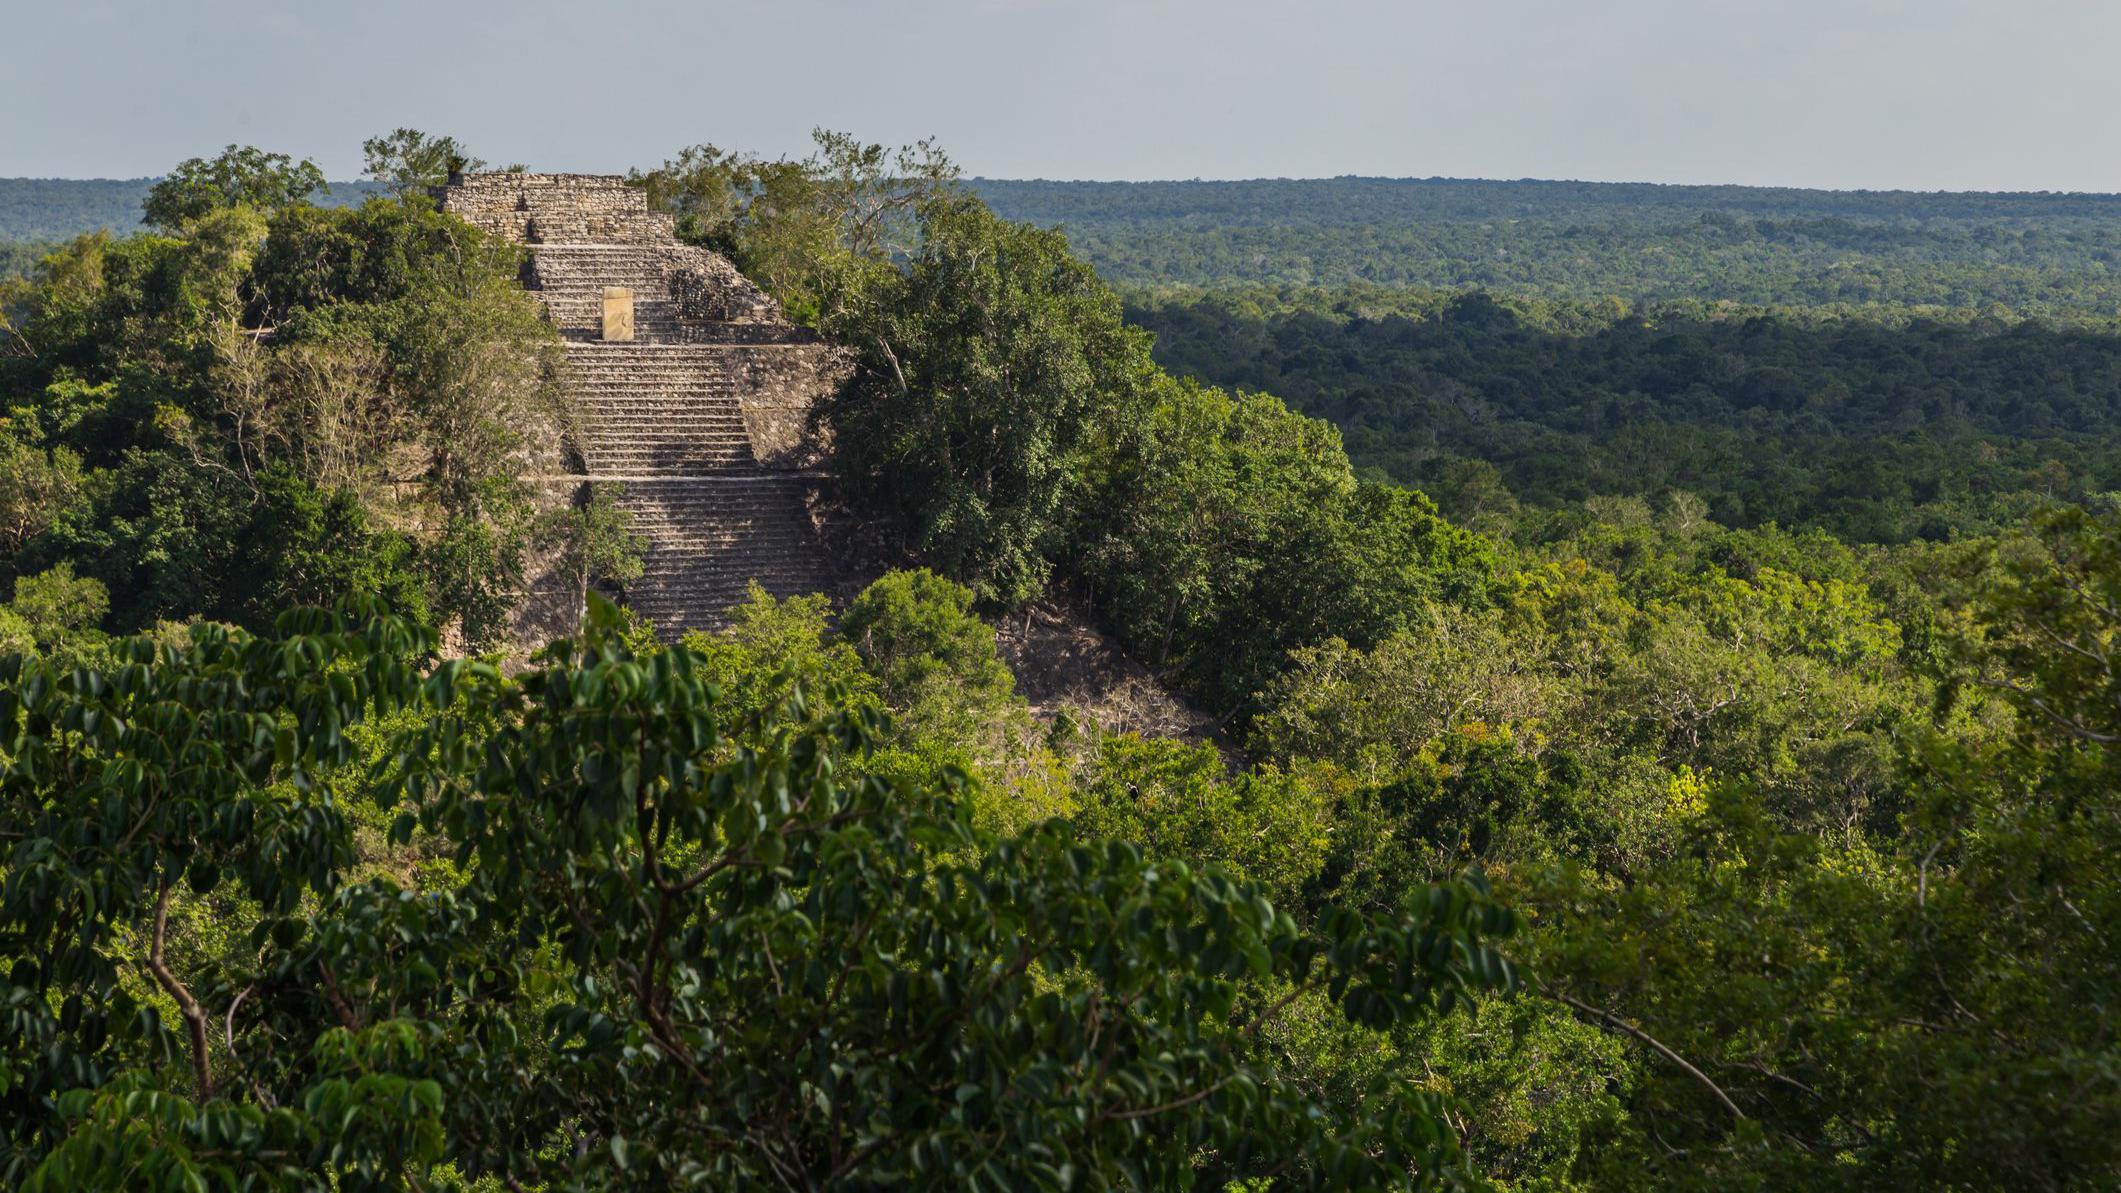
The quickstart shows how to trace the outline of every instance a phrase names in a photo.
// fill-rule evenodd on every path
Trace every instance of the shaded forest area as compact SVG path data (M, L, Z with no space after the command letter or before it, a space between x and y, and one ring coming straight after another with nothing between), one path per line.
M1883 543L1993 531L2022 517L2028 497L2071 497L2121 486L2121 339L2113 326L1985 318L1841 317L1799 310L1704 307L1628 309L1623 305L1499 301L1479 292L1254 289L1183 295L1136 295L1128 317L1156 334L1159 363L1215 384L1275 393L1303 412L1338 424L1356 465L1428 492L1460 517L1512 512L1519 502L1551 507L1596 496L1695 491L1725 524L1821 526L1844 538Z

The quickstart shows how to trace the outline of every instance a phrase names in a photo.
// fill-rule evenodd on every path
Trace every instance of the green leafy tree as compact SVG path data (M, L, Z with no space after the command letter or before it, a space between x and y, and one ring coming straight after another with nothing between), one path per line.
M109 597L104 585L94 579L75 575L71 564L62 562L41 574L17 578L9 608L21 621L39 648L49 649L76 631L96 628L109 610Z
M1224 757L1212 746L1128 735L1105 737L1079 785L1080 809L1072 819L1088 834L1134 841L1153 857L1217 861L1271 888L1279 899L1293 906L1324 864L1332 820L1333 786L1331 773L1262 771L1230 777Z
M840 619L839 632L878 679L879 694L887 706L927 730L965 742L979 736L978 725L995 720L1015 702L1015 679L998 654L994 630L972 612L972 591L927 570L889 572L853 599Z
M355 208L322 209L296 201L264 215L249 206L215 207L184 223L175 236L88 237L47 258L33 286L24 333L35 353L9 372L8 480L0 483L0 506L31 567L69 560L112 590L115 626L138 629L166 617L208 616L263 627L283 608L351 587L386 593L397 606L453 624L475 649L499 643L521 598L523 557L534 509L522 480L529 443L558 443L561 418L550 376L553 334L516 280L520 252L429 206L376 199Z
M540 539L556 548L552 568L567 580L582 614L576 619L578 629L582 618L586 616L588 595L594 585L608 584L622 587L642 576L645 539L634 531L632 513L617 503L624 490L620 486L591 484L583 502L550 512L542 519Z
M1445 521L1422 495L1357 481L1332 427L1297 415L1268 395L1237 395L1159 378L1147 388L1155 401L1131 411L1107 406L1096 463L1085 472L1096 481L1097 499L1075 529L1078 565L1094 600L1130 645L1153 663L1175 669L1219 711L1235 716L1287 665L1291 652L1339 638L1366 646L1418 620L1431 601L1485 604L1495 565L1493 545Z
M922 243L904 271L881 286L874 325L853 344L863 357L859 379L830 409L844 478L904 518L914 550L985 599L1012 604L1042 591L1064 537L1066 514L1077 496L1076 479L1100 409L1133 403L1150 370L1145 339L1123 325L1114 296L1068 250L1059 234L1005 223L974 202L935 203L921 212Z
M311 195L328 190L322 171L306 158L298 163L285 154L268 153L254 147L231 145L213 159L188 158L150 188L142 204L145 221L151 226L173 232L216 210L239 206L267 213L308 199Z
M706 145L691 146L653 171L634 171L631 180L645 190L650 204L677 215L679 235L727 254L797 319L845 336L873 319L873 290L916 250L921 236L920 212L958 193L959 170L932 140L894 149L821 128L813 133L816 150L803 159L768 159Z
M351 592L377 595L392 607L423 619L427 614L428 588L413 544L402 536L374 531L357 497L347 489L326 493L304 482L287 469L276 467L259 477L260 493L242 537L257 546L256 553L236 567L233 588L244 593L241 622L248 625L269 625L281 610L304 605L319 605Z
M368 609L290 615L271 639L202 624L177 643L123 642L111 672L10 660L0 694L6 823L21 826L0 891L0 940L14 961L4 976L7 1171L36 1189L107 1183L139 1164L169 1180L302 1188L323 1174L349 1189L431 1182L438 1162L465 1176L610 1188L666 1183L1162 1185L1266 1178L1314 1187L1426 1187L1464 1176L1440 1100L1387 1073L1354 1116L1328 1113L1256 1051L1256 1034L1278 1016L1262 985L1324 992L1356 1023L1405 1023L1512 981L1493 945L1515 925L1476 882L1423 888L1386 916L1329 915L1308 929L1217 866L1145 860L1137 849L1047 825L1004 839L975 831L951 788L913 789L848 771L875 733L875 715L796 685L753 713L730 712L688 649L633 656L610 606L598 601L584 642L558 644L540 668L510 679L488 664L451 661L421 675L433 637ZM342 787L358 773L362 718L409 705L423 710L384 744L373 790L398 809L391 840L441 842L460 866L456 884L414 891L385 875L355 880ZM253 930L217 954L174 950L172 912L225 890L241 893Z
M402 127L386 134L363 141L364 176L386 185L400 199L415 195L424 195L426 188L443 185L451 174L481 170L487 163L475 157L453 137L428 134L416 129Z
M23 442L10 433L0 432L0 543L11 556L51 526L77 514L86 503L81 458L67 447L40 448Z

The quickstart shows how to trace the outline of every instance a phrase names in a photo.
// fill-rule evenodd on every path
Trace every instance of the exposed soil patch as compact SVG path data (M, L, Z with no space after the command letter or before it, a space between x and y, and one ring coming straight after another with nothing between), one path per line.
M1103 731L1208 741L1229 752L1213 718L1161 685L1147 668L1125 654L1113 640L1067 608L1053 602L1040 602L1004 617L996 627L999 653L1016 674L1018 689L1041 720L1049 722L1064 709L1095 722Z

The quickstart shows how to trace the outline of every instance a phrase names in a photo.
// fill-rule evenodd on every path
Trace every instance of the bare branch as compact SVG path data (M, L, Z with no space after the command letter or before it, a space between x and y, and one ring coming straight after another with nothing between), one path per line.
M1711 1092L1718 1101L1736 1118L1742 1120L1748 1117L1723 1090L1700 1069L1643 1030L1621 1019L1612 1012L1586 1004L1564 993L1545 991L1549 996L1592 1018L1596 1023L1618 1031L1650 1047L1680 1068Z
M146 964L155 980L177 1004L186 1024L191 1046L197 1100L203 1102L215 1096L208 1047L208 1026L206 1013L191 993L168 967L165 960L166 926L171 887L165 874L159 889L154 910L151 942Z

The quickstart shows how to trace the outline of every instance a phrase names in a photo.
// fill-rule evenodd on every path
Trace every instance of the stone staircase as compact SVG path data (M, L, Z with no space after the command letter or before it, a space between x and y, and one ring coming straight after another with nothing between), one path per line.
M727 354L680 344L649 343L615 344L589 341L568 343L569 383L579 419L578 446L591 476L690 475L753 468L756 464Z
M835 577L824 552L818 548L806 502L813 480L800 476L732 473L728 475L642 478L624 482L618 504L633 513L635 528L649 540L642 577L627 589L628 604L667 634L724 624L728 608L744 600L752 580L778 596L829 590Z
M753 581L779 597L832 589L837 578L810 511L822 478L800 468L807 455L790 447L808 407L834 380L833 351L780 315L778 308L719 256L675 241L668 217L648 211L641 193L617 178L569 175L488 174L457 178L437 192L442 205L494 233L526 244L531 252L524 280L563 337L567 367L563 382L575 406L574 448L584 474L546 479L613 484L645 543L642 577L627 585L621 599L671 640L690 630L720 628ZM603 300L607 287L631 290L633 339L603 340Z
M600 330L601 296L604 286L623 286L633 291L636 343L678 340L681 326L665 278L665 261L652 247L637 245L536 245L531 259L532 285L546 305L555 326L569 339L597 337Z

